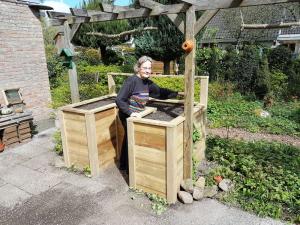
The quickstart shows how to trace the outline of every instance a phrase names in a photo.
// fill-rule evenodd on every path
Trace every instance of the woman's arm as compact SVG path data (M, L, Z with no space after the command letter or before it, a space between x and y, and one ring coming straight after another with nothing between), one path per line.
M131 92L132 89L131 86L133 83L132 79L128 78L124 83L121 88L118 94L116 99L116 103L119 109L122 112L130 116L131 112L129 109L128 99L129 99L132 93Z
M170 90L171 89L161 88L153 82L150 79L149 81L149 93L150 97L156 98L159 99L166 99L173 98L177 97L178 93L178 92Z

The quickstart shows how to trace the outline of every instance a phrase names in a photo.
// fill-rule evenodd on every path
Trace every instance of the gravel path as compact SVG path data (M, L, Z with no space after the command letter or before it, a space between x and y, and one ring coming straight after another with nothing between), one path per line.
M248 141L261 140L273 141L277 141L286 144L292 145L298 147L300 147L300 138L286 135L278 135L263 133L253 133L240 129L234 128L230 128L228 136L229 138L240 139ZM227 137L227 129L225 128L214 128L216 129L207 128L208 134L215 135L222 137Z

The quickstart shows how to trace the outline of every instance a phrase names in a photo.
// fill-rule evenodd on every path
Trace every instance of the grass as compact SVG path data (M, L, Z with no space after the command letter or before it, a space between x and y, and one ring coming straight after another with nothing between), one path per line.
M242 96L238 92L229 97L220 99L212 98L209 100L208 107L208 119L210 123L210 127L213 128L229 127L234 128L241 128L254 133L264 132L266 133L288 135L300 136L300 102L297 101L293 102L276 102L272 107L266 110L272 115L270 117L264 118L260 117L257 112L263 111L263 103L259 101L251 101Z
M292 146L276 143L270 143L262 141L256 142L246 142L219 138L217 137L210 137L207 142L207 158L218 163L218 167L214 168L208 175L207 180L209 184L214 184L213 177L216 175L220 175L226 178L233 180L235 184L234 190L223 197L222 201L239 206L248 211L254 212L261 216L268 216L285 220L292 222L299 223L300 219L300 149Z

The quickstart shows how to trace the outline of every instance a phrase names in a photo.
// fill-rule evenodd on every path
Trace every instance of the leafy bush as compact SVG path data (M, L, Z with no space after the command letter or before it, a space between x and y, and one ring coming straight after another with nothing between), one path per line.
M54 150L57 154L61 156L62 154L63 156L63 148L62 144L61 133L60 131L56 131L53 135L53 139L55 144L54 149Z
M273 49L271 49L268 55L268 59L270 68L272 70L279 70L285 73L290 69L292 62L292 58L291 51L286 47L281 45Z
M105 65L112 65L110 64L118 65L122 65L124 61L124 57L119 53L110 49L107 49L106 52L105 56L102 56L102 60Z
M232 179L235 184L234 190L225 195L222 200L233 204L238 205L247 210L255 212L261 216L268 216L283 219L297 223L300 222L299 212L300 208L300 166L299 162L300 158L300 149L292 146L276 143L270 143L261 141L257 142L246 142L226 139L222 139L217 137L209 137L207 143L207 158L218 163L218 167L212 170L208 176L208 183L212 184L214 175L221 175L226 178Z
M99 52L97 49L89 48L77 48L76 51L80 53L76 56L75 62L76 60L76 63L83 61L90 65L99 65L101 62Z
M272 71L269 75L269 78L267 84L268 87L269 93L273 93L273 95L278 99L282 99L287 93L288 82L287 84L288 77L285 74L278 70L274 70L276 71Z

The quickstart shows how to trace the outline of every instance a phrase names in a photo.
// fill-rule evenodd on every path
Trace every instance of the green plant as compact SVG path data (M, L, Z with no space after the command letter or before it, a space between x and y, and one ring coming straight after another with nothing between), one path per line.
M234 190L225 195L221 200L231 204L238 205L247 210L255 212L261 216L267 216L284 219L295 223L299 222L299 214L300 206L299 202L300 190L300 149L292 146L278 143L271 143L262 141L256 142L248 142L218 138L219 137L209 137L207 141L207 156L208 160L215 161L219 166L210 171L207 180L208 184L214 184L213 177L217 175L233 180L235 184Z
M88 177L91 177L91 169L89 165L88 165L84 167L83 170L84 175Z
M201 136L200 131L199 133L199 129L198 131L194 126L192 138L194 144L195 143L200 140Z
M158 215L160 215L167 210L168 204L166 199L158 196L159 195L148 193L146 193L146 195L152 203L152 210Z
M61 156L62 154L63 156L63 149L61 136L61 132L59 130L57 131L53 134L53 139L55 144L54 149L54 150L57 154Z

